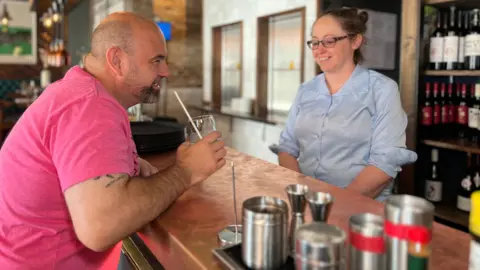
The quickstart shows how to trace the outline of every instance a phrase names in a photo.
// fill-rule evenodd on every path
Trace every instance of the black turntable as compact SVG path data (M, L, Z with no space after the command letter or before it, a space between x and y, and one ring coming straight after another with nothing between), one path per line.
M185 141L184 125L178 123L174 121L164 121L154 120L156 121L136 122L131 122L132 137L136 145L137 151L139 153L168 152L177 149L179 145Z

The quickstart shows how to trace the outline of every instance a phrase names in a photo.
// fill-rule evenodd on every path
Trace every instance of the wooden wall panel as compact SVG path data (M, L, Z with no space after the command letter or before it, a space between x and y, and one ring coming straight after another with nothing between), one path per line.
M407 147L410 149L416 149L417 104L418 90L419 62L420 56L419 52L421 33L420 27L421 23L421 13L422 7L420 1L414 0L402 0L402 8L401 43L399 84L403 107L406 112L408 119L408 124L406 133L407 137ZM413 165L409 165L404 167L402 172L399 177L398 193L414 194L414 178L415 174Z
M212 100L214 108L221 108L222 104L222 89L221 85L222 71L222 57L223 53L222 49L222 28L229 26L238 25L240 29L240 87L240 94L243 95L243 22L239 21L241 22L236 22L225 25L214 27L212 30L212 38L213 36L212 49L213 54L212 63Z
M222 30L220 26L212 29L212 39L213 39L212 43L213 47L212 50L213 54L212 61L212 100L213 106L217 108L221 108L221 102L222 98L221 91L221 81L222 51L221 53L222 33L221 35Z
M257 116L266 116L268 111L267 105L268 103L268 70L269 28L269 17L258 18L257 39L257 82L256 89L257 93L256 98L256 107L255 112Z

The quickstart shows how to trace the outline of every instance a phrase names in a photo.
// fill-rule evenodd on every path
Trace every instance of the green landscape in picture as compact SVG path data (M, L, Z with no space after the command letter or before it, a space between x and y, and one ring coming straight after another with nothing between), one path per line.
M15 53L19 55L31 55L32 53L31 37L32 31L28 28L12 27L8 27L6 32L1 29L0 34L0 55L12 55Z

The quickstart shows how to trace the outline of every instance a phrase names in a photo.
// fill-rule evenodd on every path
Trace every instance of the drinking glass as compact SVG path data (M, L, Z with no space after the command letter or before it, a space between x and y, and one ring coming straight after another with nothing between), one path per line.
M216 130L216 124L213 115L203 115L196 117L192 118L192 121L195 126L198 130L202 137L204 137ZM185 128L185 140L191 142L189 143L194 143L200 140L200 139L195 129L190 121L189 121Z

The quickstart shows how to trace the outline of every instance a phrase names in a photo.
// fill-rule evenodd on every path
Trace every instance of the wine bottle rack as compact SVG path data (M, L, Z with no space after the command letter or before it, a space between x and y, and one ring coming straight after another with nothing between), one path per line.
M480 154L480 147L477 145L473 143L467 142L460 140L446 139L443 139L439 140L424 140L421 142L427 145L440 148L454 150L459 151L476 154Z
M431 5L435 6L437 5L441 5L445 6L446 5L450 5L454 4L463 6L464 7L479 7L480 5L478 1L479 0L424 0L424 4L427 5Z
M480 70L469 71L465 70L451 70L453 71L445 70L426 70L424 74L428 76L459 76L457 77L464 76L479 76L480 78Z
M455 207L455 203L451 202L442 202L435 204L435 217L439 218L447 222L453 223L457 227L461 227L457 229L468 230L469 220L469 213L461 211Z

